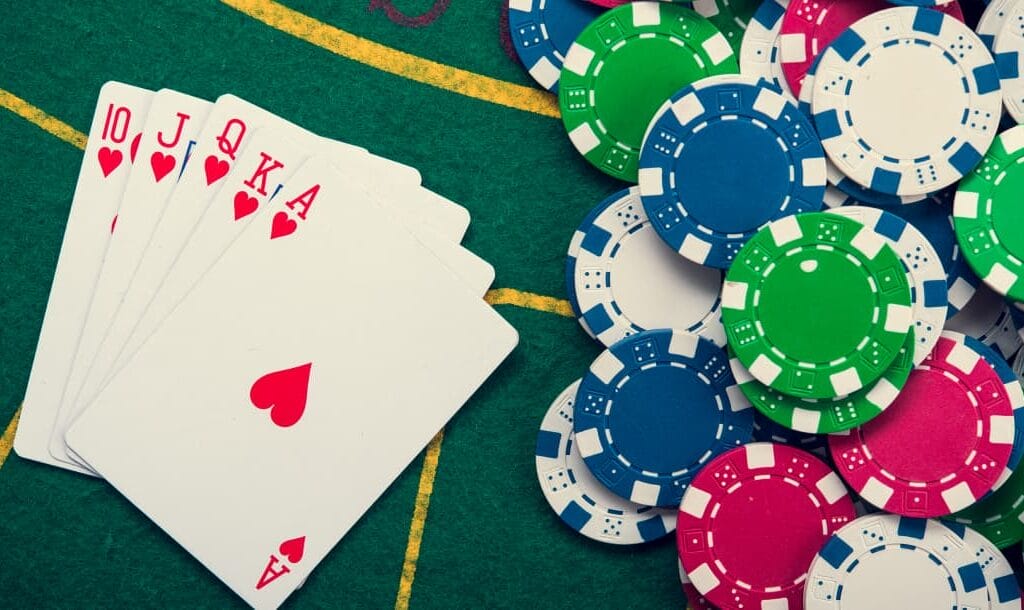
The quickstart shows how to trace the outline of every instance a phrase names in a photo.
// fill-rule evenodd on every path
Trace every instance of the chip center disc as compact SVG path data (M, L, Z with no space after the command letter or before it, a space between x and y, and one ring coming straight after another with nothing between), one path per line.
M684 258L665 244L649 224L645 224L642 229L627 236L621 241L610 272L612 290L616 302L633 324L642 328L656 328L668 325L672 328L686 330L703 320L715 305L721 281L721 272L716 269L696 264Z
M900 395L888 409L862 429L864 443L869 447L876 462L884 469L902 479L920 483L934 482L964 469L964 462L977 445L978 412L962 385L940 370L921 365L910 376ZM911 403L927 405L926 409Z
M971 102L964 89L963 75L958 67L951 62L942 49L933 44L919 44L913 39L902 39L896 44L874 47L868 59L851 78L852 84L839 77L831 87L851 87L849 95L850 121L859 137L878 154L903 160L916 159L940 153L965 119L964 110Z
M1005 249L1014 256L1024 259L1024 202L1019 194L1024 193L1024 167L1019 166L1023 158L1016 161L1013 166L1005 168L998 184L993 186L991 191L992 211L992 224L999 239ZM983 205L984 201L978 204Z
M679 200L688 213L700 224L725 233L750 233L776 217L790 189L790 163L787 154L780 146L776 132L745 120L719 120L708 124L688 137L674 165ZM752 168L756 168L758 178L773 177L772 183L750 180ZM723 149L731 150L730 154L722 154Z
M844 575L842 594L842 607L859 608L870 608L874 610L905 610L911 608L959 608L955 594L950 588L950 579L959 580L922 549L907 548L896 544L889 544L880 552L866 553L861 556L855 568Z
M753 558L761 558L756 571L748 569L733 574L733 578L747 582L756 590L785 586L795 582L803 576L826 538L822 531L822 516L820 507L814 503L806 489L778 476L771 476L746 480L721 502L713 521L714 553L728 572L742 566L750 566Z
M864 268L857 265L840 251L805 248L781 259L763 281L758 309L765 336L770 344L778 348L789 358L808 363L828 363L850 355L871 331L875 304L875 297Z
M649 38L633 39L610 50L595 75L592 87L595 114L613 139L635 150L639 150L648 124L663 102L678 90L681 83L693 82L706 75L706 71L697 63L693 50L664 35L654 35Z
M639 468L660 473L676 472L695 464L710 448L722 422L721 412L708 406L718 404L714 389L699 378L695 371L681 366L658 366L640 370L618 389L614 397L608 420L612 441L621 455ZM710 441L697 446L687 445L686 439L706 439Z

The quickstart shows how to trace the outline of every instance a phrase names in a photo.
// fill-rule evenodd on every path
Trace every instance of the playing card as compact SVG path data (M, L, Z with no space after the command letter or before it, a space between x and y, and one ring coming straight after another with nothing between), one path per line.
M169 195L186 164L190 150L211 106L209 102L175 91L164 89L154 95L143 128L137 151L139 161L130 172L120 203L100 272L96 282L73 362L64 391L50 444L50 453L59 460L70 461L62 439L71 415L75 412L74 405L107 330L115 316Z
M113 81L102 86L91 126L61 248L27 388L14 448L21 457L81 472L83 468L56 459L49 452L50 438L97 278L111 233L119 202L129 174L153 92Z
M306 163L223 256L160 329L103 391L67 433L68 444L130 500L252 606L274 608L287 597L514 348L518 334L364 192L321 157Z
M296 141L307 142L311 150L326 146L345 165L361 175L373 176L390 191L412 225L422 227L425 241L435 237L426 230L433 227L437 235L458 243L468 226L469 218L466 209L419 187L420 173L413 168L370 155L363 150L343 143L325 140L235 96L223 95L214 105L195 149L196 162L186 169L178 186L173 192L114 321L106 333L84 386L83 398L90 398L113 371L117 370L159 324L198 276L188 274L204 271L212 261L203 251L186 254L170 289L162 288L172 267L176 264L186 243L194 245L204 240L190 237L205 217L207 206L255 132L264 127L287 133ZM451 255L469 259L467 274L490 285L494 270L467 251ZM159 291L167 300L148 312ZM188 259L201 261L199 271L193 271ZM439 243L436 250L452 248Z

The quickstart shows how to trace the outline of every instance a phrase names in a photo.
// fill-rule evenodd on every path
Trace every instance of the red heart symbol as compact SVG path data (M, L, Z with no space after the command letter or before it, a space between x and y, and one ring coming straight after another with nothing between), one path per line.
M211 185L218 180L227 174L230 168L230 164L226 161L220 159L214 155L210 155L205 159L204 166L207 184Z
M234 197L234 219L238 220L256 211L258 207L259 203L257 199L249 196L245 190L239 190Z
M296 564L302 560L304 552L304 548L305 536L296 538L281 543L278 550L291 564Z
M150 161L156 183L158 182L171 172L175 166L176 162L174 157L170 155L166 155L160 152L154 152L151 157Z
M289 235L295 231L297 227L297 223L288 217L287 213L283 211L278 211L273 218L270 239L273 239Z
M134 138L130 146L130 160L132 164L134 164L139 146L141 141L142 133L143 132L139 132Z
M108 177L121 163L123 159L122 153L118 150L113 150L105 146L98 150L98 160L104 177Z
M272 422L281 427L290 427L301 419L306 405L311 363L307 363L296 367L268 373L252 384L250 392L250 400L257 409L269 409Z

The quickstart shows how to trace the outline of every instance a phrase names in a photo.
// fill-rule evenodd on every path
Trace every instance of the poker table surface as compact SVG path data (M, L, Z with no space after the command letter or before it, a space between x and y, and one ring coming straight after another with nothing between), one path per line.
M555 395L583 374L600 349L580 328L565 300L565 252L576 225L597 202L626 185L595 171L571 146L561 122L555 97L539 89L513 57L501 24L502 0L274 0L74 2L38 0L8 4L0 24L0 171L4 188L0 212L0 600L7 608L240 607L241 601L147 518L102 481L23 460L10 450L96 97L103 82L114 79L150 89L171 88L210 100L224 93L236 94L322 135L351 143L420 169L425 186L467 207L473 220L463 244L495 265L496 282L486 298L522 335L518 348L285 603L287 607L378 608L679 608L683 606L672 537L634 548L595 543L566 527L546 504L535 473L534 451L539 423Z

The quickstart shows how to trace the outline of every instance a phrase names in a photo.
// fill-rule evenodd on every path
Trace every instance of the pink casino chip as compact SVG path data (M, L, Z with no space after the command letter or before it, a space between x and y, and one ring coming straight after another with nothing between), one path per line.
M781 26L779 42L780 60L783 73L795 97L799 97L803 79L817 56L836 38L851 25L866 15L895 6L886 0L792 0L786 9ZM963 21L963 14L959 4L955 0L941 6L929 7Z
M683 496L677 520L677 548L682 565L692 584L709 603L721 608L802 608L804 586L811 561L832 533L855 518L854 506L841 480L829 466L813 455L789 446L773 443L751 443L721 454L702 468Z
M889 512L912 517L935 517L947 515L971 505L993 488L1007 464L1014 439L1014 423L1012 401L997 373L978 353L970 348L959 333L944 331L930 355L913 370L898 398L882 415L848 433L829 435L830 451L839 473L864 500Z

